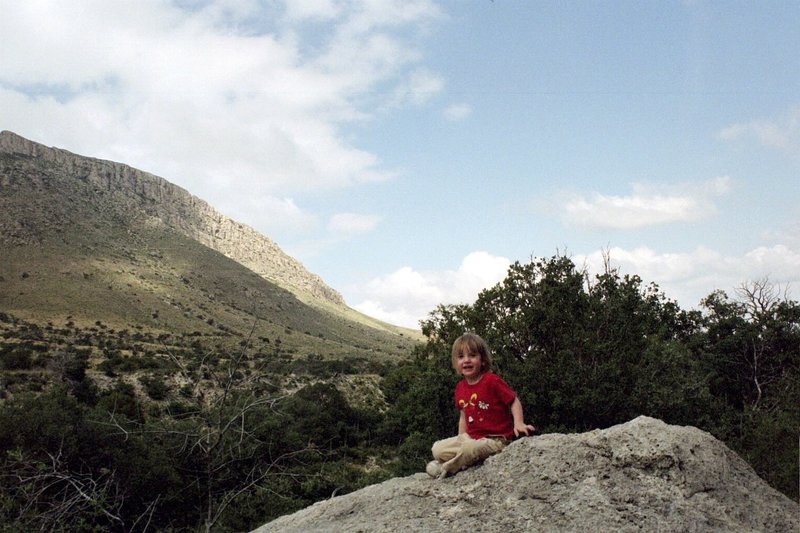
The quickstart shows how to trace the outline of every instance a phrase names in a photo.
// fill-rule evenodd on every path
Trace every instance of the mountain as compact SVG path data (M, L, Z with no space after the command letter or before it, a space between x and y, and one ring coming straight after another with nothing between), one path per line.
M65 150L43 146L7 131L0 133L0 263L0 312L35 324L146 332L158 335L194 335L198 340L238 342L247 336L280 341L286 353L324 358L361 357L385 360L408 352L420 338L418 332L395 327L365 316L347 307L341 295L254 229L226 217L204 201L164 179L120 163L76 155Z
M487 532L570 531L604 531L627 532L652 531L734 531L793 532L800 531L800 505L765 484L740 457L708 433L693 427L668 425L658 419L639 417L627 423L582 434L548 434L521 439L510 444L503 452L486 460L484 464L440 481L421 474L389 480L343 496L325 500L257 528L254 533L366 531L373 532L419 531L434 532L478 531Z

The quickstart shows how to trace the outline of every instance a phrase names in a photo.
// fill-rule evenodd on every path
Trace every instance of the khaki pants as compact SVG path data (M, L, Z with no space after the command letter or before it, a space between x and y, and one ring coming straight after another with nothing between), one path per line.
M503 450L506 444L506 440L502 438L483 438L476 440L464 433L457 436L437 441L432 446L433 458L443 463L442 468L449 474L454 474L462 468L472 465L486 458Z

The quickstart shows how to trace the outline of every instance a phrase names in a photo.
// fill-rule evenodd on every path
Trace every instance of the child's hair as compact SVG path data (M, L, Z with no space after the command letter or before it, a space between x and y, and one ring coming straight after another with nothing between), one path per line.
M490 372L492 363L489 348L485 341L479 335L472 333L465 333L454 342L451 355L451 363L454 370L458 373L457 357L464 349L471 353L476 353L480 355L481 359L481 372Z

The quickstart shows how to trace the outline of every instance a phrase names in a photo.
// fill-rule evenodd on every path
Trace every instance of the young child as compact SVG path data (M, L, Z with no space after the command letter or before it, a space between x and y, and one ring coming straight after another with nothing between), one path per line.
M435 442L432 447L434 460L427 464L426 471L431 477L443 478L501 451L512 438L535 431L535 427L524 422L522 405L516 395L502 379L491 371L491 359L488 347L484 340L476 334L468 333L456 339L452 349L452 367L464 378L457 385L455 391L455 403L460 412L457 436Z

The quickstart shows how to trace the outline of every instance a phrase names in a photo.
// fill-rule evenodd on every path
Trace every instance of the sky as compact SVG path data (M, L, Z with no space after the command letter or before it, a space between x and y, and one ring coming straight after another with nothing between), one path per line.
M740 285L767 278L795 301L800 295L800 2L793 0L578 1L496 0L0 0L0 130L9 130L40 143L119 162L156 174L200 197L226 215L259 230L343 295L349 306L391 323L415 328L438 304L473 303L481 290L502 280L510 263L563 254L591 272L601 272L605 255L619 271L655 284L684 309L696 308L715 289L733 296Z

